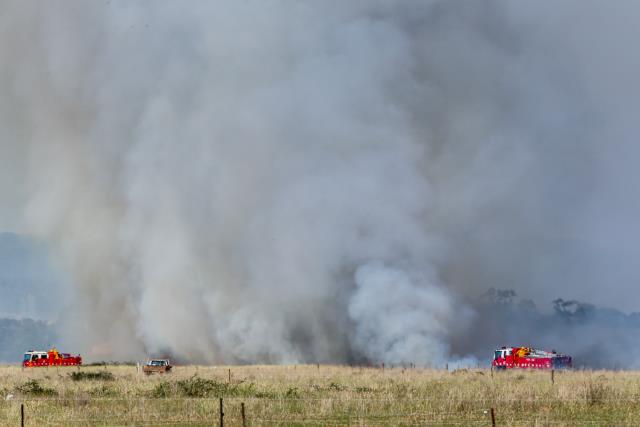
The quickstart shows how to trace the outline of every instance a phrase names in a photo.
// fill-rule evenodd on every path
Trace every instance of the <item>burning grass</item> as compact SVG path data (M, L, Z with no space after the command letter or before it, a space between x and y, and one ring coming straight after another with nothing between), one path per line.
M471 369L452 372L422 369L384 369L312 365L308 366L176 367L172 374L146 376L134 366L108 366L105 370L66 368L21 369L16 367L0 367L0 425L14 423L18 416L20 403L25 403L28 425L73 423L77 425L143 423L147 425L187 422L213 423L218 417L218 397L224 397L226 418L229 425L240 424L240 403L244 402L250 425L293 424L338 425L357 424L372 425L474 423L490 425L489 408L495 408L498 425L575 425L587 423L594 425L636 425L640 415L640 372L579 371L555 372L555 384L551 384L549 372L520 371L492 373L488 370Z

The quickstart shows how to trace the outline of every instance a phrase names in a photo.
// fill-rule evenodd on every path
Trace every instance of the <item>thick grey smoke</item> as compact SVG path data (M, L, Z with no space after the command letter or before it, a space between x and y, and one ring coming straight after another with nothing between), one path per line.
M3 218L7 225L49 240L72 279L76 304L64 314L70 346L92 351L95 357L136 357L149 352L168 352L188 360L218 362L362 361L434 364L479 348L461 338L475 316L468 303L492 286L517 289L522 295L546 302L557 297L597 300L627 310L636 308L633 300L622 297L640 277L633 263L639 208L634 166L639 59L634 53L638 4L567 1L524 4L507 1L194 2L138 1L35 3L9 0L0 2L0 135Z
M369 360L379 360L397 362L427 361L438 366L444 365L448 360L444 358L449 352L446 339L451 334L454 325L461 320L466 324L470 311L454 306L450 296L441 289L428 282L424 284L424 279L410 277L403 271L388 268L382 265L370 263L359 267L355 275L357 287L349 303L349 314L355 325L354 348L358 350Z

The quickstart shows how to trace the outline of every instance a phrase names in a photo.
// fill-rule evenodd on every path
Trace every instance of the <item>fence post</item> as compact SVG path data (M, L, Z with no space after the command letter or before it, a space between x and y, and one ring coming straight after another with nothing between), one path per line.
M21 427L24 427L24 403L21 403Z
M223 398L220 398L219 401L219 409L220 423L220 427L224 427L224 419L223 402Z
M551 372L551 383L554 384L554 371L556 370L552 369Z
M495 427L496 425L495 415L495 411L493 407L490 410L491 417L492 427Z
M228 383L231 383L231 371L232 370L228 369Z
M246 427L246 419L245 408L245 404L243 401L241 404L241 410L242 426L245 427Z

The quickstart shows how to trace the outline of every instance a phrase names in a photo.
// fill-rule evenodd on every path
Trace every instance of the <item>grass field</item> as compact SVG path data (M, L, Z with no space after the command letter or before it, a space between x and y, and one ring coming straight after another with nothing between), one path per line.
M496 426L640 425L640 372L586 371L555 372L554 384L548 371L526 371L492 372L486 368L455 371L393 368L389 369L332 366L253 366L208 367L196 366L175 367L172 374L145 376L134 366L23 369L15 366L0 366L0 425L20 425L20 405L25 404L25 425L219 425L219 397L223 398L225 426L242 425L241 404L244 403L247 425L491 425L490 407L495 409Z

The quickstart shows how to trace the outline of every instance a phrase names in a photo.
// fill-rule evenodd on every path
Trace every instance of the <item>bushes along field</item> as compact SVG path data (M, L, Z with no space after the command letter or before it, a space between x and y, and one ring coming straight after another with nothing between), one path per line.
M134 366L110 366L98 370L88 367L21 369L17 367L0 367L0 425L15 423L19 416L20 404L24 402L28 426L50 423L84 425L99 423L114 425L144 423L148 425L198 423L208 426L218 419L219 397L224 397L226 425L240 425L240 404L244 403L250 425L331 424L391 425L476 423L490 426L489 408L495 408L498 425L521 426L540 425L636 425L640 417L640 372L586 371L555 372L555 384L550 381L550 372L511 371L498 373L483 369L460 370L453 372L423 369L385 369L313 365L307 366L176 367L172 374L146 376Z

